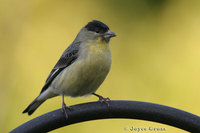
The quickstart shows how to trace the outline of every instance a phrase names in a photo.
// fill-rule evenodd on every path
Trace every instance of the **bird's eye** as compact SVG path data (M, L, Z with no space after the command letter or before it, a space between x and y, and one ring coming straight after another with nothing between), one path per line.
M95 32L98 33L100 33L100 29L99 28L95 28Z

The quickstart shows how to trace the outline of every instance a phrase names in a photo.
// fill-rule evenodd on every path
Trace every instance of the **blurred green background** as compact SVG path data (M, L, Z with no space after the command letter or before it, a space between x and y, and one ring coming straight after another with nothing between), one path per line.
M113 61L111 71L106 79L97 92L105 97L109 96L113 100L133 100L157 103L174 107L199 115L200 105L200 21L200 1L196 0L189 1L185 0L115 0L87 0L83 1L79 0L74 1L64 0L9 0L0 0L0 59L1 63L0 68L0 132L3 133L11 130L25 122L43 114L61 107L61 97L54 98L47 101L31 116L23 115L22 112L28 105L39 93L49 73L65 49L73 40L81 28L94 19L100 20L108 25L112 31L116 33L117 37L112 39L110 44L112 52ZM185 131L166 125L140 120L116 119L111 119L107 120L99 120L81 123L58 129L52 132L56 133L77 132L85 133L92 132L100 133L104 132L108 133L113 132L117 133L132 132L130 131L125 131L123 127L147 127L151 126L158 127L165 127L169 133L181 133ZM93 96L88 98L71 98L67 97L65 100L68 105L71 105L98 100Z

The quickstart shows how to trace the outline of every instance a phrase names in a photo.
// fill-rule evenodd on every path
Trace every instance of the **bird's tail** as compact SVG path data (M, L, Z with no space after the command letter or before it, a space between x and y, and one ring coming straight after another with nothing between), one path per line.
M43 102L47 99L40 99L39 96L22 112L24 113L28 113L28 115L31 115Z

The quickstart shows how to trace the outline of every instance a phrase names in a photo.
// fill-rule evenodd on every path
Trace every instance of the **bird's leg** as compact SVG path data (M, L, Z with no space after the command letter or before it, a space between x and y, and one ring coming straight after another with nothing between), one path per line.
M107 97L108 98L105 98L102 96L95 93L91 93L94 95L98 97L100 102L102 103L106 103L108 107L110 106L108 102L109 101L111 100Z
M67 106L66 105L64 101L64 94L62 94L62 112L65 113L66 119L68 119L68 115L66 111L66 109L72 110L71 109L71 108Z

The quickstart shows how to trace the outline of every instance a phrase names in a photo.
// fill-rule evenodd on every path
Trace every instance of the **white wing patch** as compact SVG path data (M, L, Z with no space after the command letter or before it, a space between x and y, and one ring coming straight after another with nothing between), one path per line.
M56 73L59 69L57 69L52 73L50 78Z

